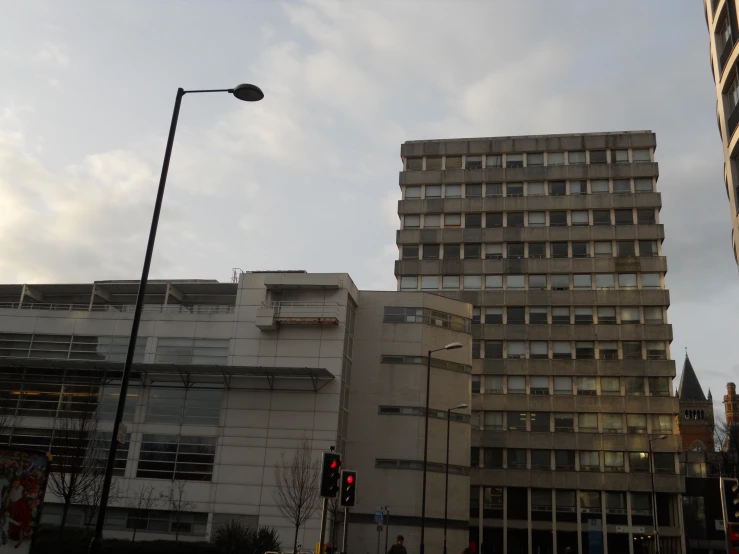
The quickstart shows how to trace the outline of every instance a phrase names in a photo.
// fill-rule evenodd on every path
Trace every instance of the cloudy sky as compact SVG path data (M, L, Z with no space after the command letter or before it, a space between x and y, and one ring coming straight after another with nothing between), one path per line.
M233 268L349 272L361 288L394 289L393 269L400 144L411 139L651 129L657 133L662 195L672 306L668 313L675 330L671 353L681 367L685 346L703 383L720 400L727 380L739 378L739 278L730 247L729 210L722 178L722 158L702 1L695 0L463 1L175 1L76 2L4 0L0 30L0 282L67 282L138 277L176 88L225 88L244 81L259 84L267 96L258 104L244 104L225 94L184 97L151 277L229 279Z

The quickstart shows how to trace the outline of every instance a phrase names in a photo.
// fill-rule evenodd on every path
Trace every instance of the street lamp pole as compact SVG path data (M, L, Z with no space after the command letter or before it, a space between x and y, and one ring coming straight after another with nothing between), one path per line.
M454 342L449 344L442 348L428 351L427 364L426 396L425 407L424 453L423 460L422 495L421 532L419 550L419 554L425 554L425 546L424 542L425 536L426 489L427 477L428 432L429 422L430 377L431 373L431 355L435 352L446 350L450 350L462 348L462 344L458 342Z
M264 96L262 91L254 85L242 84L232 89L184 90L178 87L159 183L138 292L132 322L131 333L122 374L118 401L104 477L94 537L90 543L89 554L97 554L101 551L106 509L110 491L117 448L117 439L124 412L127 393L145 296L152 256L171 156L181 103L184 95L190 93L227 92L244 101L260 101Z
M655 538L655 554L661 554L661 549L659 535L657 512L656 492L654 476L655 474L655 466L652 445L654 441L666 439L668 435L660 435L660 436L648 439L649 449L650 471L651 477L652 499L653 523Z
M455 410L464 409L468 407L467 403L462 403L455 407L447 409L447 424L446 447L445 481L444 513L444 527L443 550L443 554L447 554L447 537L448 515L448 488L449 474L450 428L451 412Z

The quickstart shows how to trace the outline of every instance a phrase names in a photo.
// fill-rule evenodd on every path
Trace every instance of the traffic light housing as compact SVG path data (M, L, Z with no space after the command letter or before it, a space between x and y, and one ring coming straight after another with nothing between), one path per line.
M725 507L726 521L727 524L739 524L739 480L730 478L722 478L722 486L723 498Z
M339 490L340 470L342 463L340 454L335 452L324 452L322 458L322 469L320 483L320 496L327 498L335 498Z
M354 506L356 502L356 471L346 470L341 470L341 489L340 504L341 506L350 507Z

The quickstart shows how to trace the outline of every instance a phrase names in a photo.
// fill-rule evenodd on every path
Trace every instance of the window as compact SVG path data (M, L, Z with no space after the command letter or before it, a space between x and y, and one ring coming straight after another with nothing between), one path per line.
M407 158L406 163L406 171L418 171L422 170L423 158L419 157L417 158Z
M633 214L631 209L614 209L615 221L615 225L633 225Z
M442 170L442 157L426 157L426 170Z
M549 376L530 376L530 394L543 395L549 395ZM544 342L545 348L546 346L546 342Z
M619 274L618 277L619 289L624 290L637 290L637 283L636 274Z
M564 165L564 152L547 152L547 165Z
M608 180L602 179L597 180L591 180L591 194L605 194L609 193L609 185Z
M647 149L632 149L632 163L641 162L650 162L651 160L650 155L650 151L647 147Z
M503 193L502 192L502 184L498 183L496 184L486 184L486 197L502 197Z
M444 259L460 259L460 244L444 244Z
M466 156L465 165L465 169L478 169L482 168L482 156Z
M531 449L531 469L547 470L551 470L551 455L549 450ZM548 497L549 510L551 510L551 490L542 490L532 489L532 509L540 507L548 505L546 501ZM537 497L537 493L541 495L541 499Z
M468 198L478 198L482 197L482 184L465 184L465 196Z
M592 274L574 274L573 277L573 285L574 289L585 289L589 290L592 289Z
M157 344L155 362L160 363L191 364L226 365L228 354L229 340L213 339L167 338L159 338Z
M551 254L551 258L568 258L568 246L567 242L550 242Z
M552 307L552 324L570 324L570 318L569 307Z
M587 195L587 181L570 181L570 195Z
M631 257L635 256L635 252L634 241L619 241L616 243L617 249L617 256L622 257Z
M460 290L460 276L442 276L442 290ZM473 317L473 323L474 321L474 315Z
M507 467L510 469L526 469L526 449L519 449L507 448Z
M639 178L634 180L635 190L636 193L648 193L653 192L653 182L651 178Z
M525 288L524 279L524 275L508 275L506 279L506 288L509 290L524 290Z
M462 221L461 214L444 214L444 227L460 227Z
M462 169L462 156L446 156L446 160L445 167L447 169Z
M468 243L464 245L464 259L480 259L481 255L481 244Z
M484 379L485 393L503 393L503 377L499 375L485 375ZM502 418L501 420L501 427L502 425Z
M566 195L566 181L549 181L548 186L549 196L562 196Z
M508 430L513 430L526 431L526 427L527 415L525 412L517 412L509 411L507 414Z
M574 418L572 413L555 412L554 417L555 431L566 432L574 432ZM571 389L570 391L562 394L571 394Z
M567 226L567 211L551 211L550 214L550 226Z
M597 316L598 314L598 324L617 324L616 311L615 307L598 307Z
M523 167L523 154L506 154L506 168L518 168Z
M435 291L439 289L439 276L421 276L421 290L433 290Z
M653 323L663 323L663 308L658 306L650 307L645 306L643 309L644 313L644 321L646 324Z
M540 227L546 225L546 212L528 212L528 227Z
M599 452L595 451L579 451L580 471L599 471L600 467ZM585 508L585 507L581 502L581 507Z
M507 307L507 324L521 324L525 323L525 307Z
M436 244L424 244L423 247L423 256L422 256L424 260L434 260L439 259L440 245Z
M729 86L727 100L728 98L728 109L727 113L731 115L734 109L739 103L739 79L736 75L731 82Z
M400 291L414 290L418 289L418 276L402 276L400 282Z
M611 163L628 163L629 160L628 155L628 150L611 150Z
M596 279L595 283L596 289L602 290L615 289L615 279L613 274L596 274Z
M552 344L553 359L571 359L571 345L569 341L553 341Z
M485 309L485 324L503 324L502 308L498 307L489 307Z
M425 198L441 198L441 185L425 185Z
M542 152L536 153L527 153L527 166L542 166L544 163L544 156Z
M647 431L647 422L646 415L642 414L627 414L627 432L631 434L645 434Z
M503 227L503 213L486 213L486 227L488 228Z
M626 377L625 388L627 396L644 396L644 379L641 377Z
M623 433L623 419L621 414L607 413L603 413L603 429L604 433Z
M662 341L648 341L646 344L647 355L647 359L652 360L667 360L665 343Z
M609 241L595 241L594 244L594 253L595 257L611 257L613 254L612 247L612 243Z
M473 214L465 214L465 228L482 228L482 214L477 213Z
M623 359L642 359L642 351L641 342L637 341L623 341L622 345L623 351Z
M413 259L417 260L419 256L419 246L402 246L402 260L408 260Z
M526 384L524 376L507 376L507 394L526 394Z
M646 209L637 209L637 220L638 224L656 224L655 210L651 208Z
M470 467L480 467L480 447L471 447L470 454Z
M661 289L660 279L661 281L661 274L657 273L641 273L642 285L642 289Z
M551 275L550 280L551 278L551 286L552 290L569 290L569 275Z
M514 259L520 259L524 257L524 243L507 243L507 257Z
M528 182L527 185L527 196L542 196L545 194L545 190L544 183L540 182Z
M582 164L586 163L585 151L568 151L568 164L572 165L577 164Z
M629 460L629 467L631 472L650 472L650 467L649 456L647 452L628 452ZM638 509L638 506L634 506L632 501L632 509ZM648 500L650 498L646 495Z
M492 155L488 154L486 157L486 167L502 167L502 155Z
M503 280L502 275L485 275L485 286L486 290L503 290Z
M613 395L620 396L620 381L618 377L600 377L601 395ZM599 346L601 349L601 359L606 359L602 357L602 348L603 342L599 342ZM617 347L615 342L611 343L616 351L616 359L617 357Z
M573 381L572 377L568 376L554 376L554 395L573 395Z
M577 389L579 395L585 395L596 396L596 378L593 376L579 376L577 379Z
M593 307L575 307L574 310L575 320L575 324L593 324Z
M425 214L424 217L424 228L440 228L441 216L437 214Z
M216 445L216 437L195 436L159 435L143 434L136 477L146 478L211 481Z
M530 424L531 432L550 432L550 412L530 412Z
M528 243L528 258L546 258L546 243Z
M593 225L611 225L611 221L610 210L593 210Z
M578 432L598 432L598 418L597 413L578 413Z
M575 343L576 349L576 359L595 359L594 343L591 341L578 341ZM577 318L577 312L576 315Z
M404 215L404 228L420 228L420 215Z
M503 448L485 448L483 452L483 463L486 468L503 468ZM502 498L502 488L501 490L501 500ZM490 491L486 488L486 492Z
M617 179L613 181L613 194L627 194L631 193L630 179Z
M405 186L405 199L416 199L421 198L422 186Z
M507 341L507 358L512 359L525 359L525 341Z
M423 323L424 319L424 312L423 308L390 307L389 307L390 306L385 306L383 322L394 323Z
M574 226L585 226L589 225L589 218L588 211L571 211L571 224Z
M481 357L481 341L473 338L472 343L472 350L471 355L473 359L480 359Z
M462 198L462 185L458 184L446 184L445 187L445 198Z
M547 286L547 282L546 275L529 275L529 290L546 290Z
M547 307L529 307L529 320L530 324L547 324Z
M481 322L481 308L479 307L473 307L472 318L472 324L480 324Z
M485 248L485 255L486 259L502 259L502 244L498 243L493 244L487 244Z
M502 341L485 341L485 350L484 354L486 359L503 359L503 345Z
M674 457L673 453L667 452L653 452L654 460L654 467L655 473L660 473L675 474L675 468Z
M481 290L482 279L481 276L476 276L464 275L464 290Z
M616 472L623 472L625 467L624 460L624 452L610 452L606 451L604 454L604 465L605 471Z
M555 465L556 469L573 470L575 469L575 451L571 450L555 450ZM569 491L564 491L559 488L556 492L556 502L559 510L560 506L570 506L574 508L575 505L574 500L574 492L571 493L572 497L572 504L568 504L565 500L561 501L560 500L561 493L566 493Z
M508 212L507 217L507 227L524 227L524 212Z
M618 360L618 346L616 341L599 341L599 358L603 360ZM615 384L620 393L620 389L618 389L618 378L614 378L617 380Z
M504 430L503 419L503 411L484 411L484 425L485 429L496 430Z
M658 256L658 250L657 241L647 240L639 240L639 255L643 257L651 257Z
M590 150L590 164L608 164L607 155L607 150Z
M506 196L511 197L519 197L523 196L523 183L508 183L506 186Z

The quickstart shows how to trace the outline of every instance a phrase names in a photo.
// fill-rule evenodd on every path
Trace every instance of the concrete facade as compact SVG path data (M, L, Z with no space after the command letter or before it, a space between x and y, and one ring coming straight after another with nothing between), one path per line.
M671 327L666 320L670 293L663 287L667 264L662 254L663 226L658 222L662 199L656 188L659 171L654 155L657 140L651 131L614 133L413 141L401 145L400 187L397 276L399 290L435 292L473 305L472 439L470 489L470 541L484 553L511 552L537 553L588 552L591 541L602 541L604 553L654 551L651 458L655 465L654 483L662 553L684 552L680 498L686 487L676 458L682 447L675 424L679 403L672 393L676 367L670 356Z

